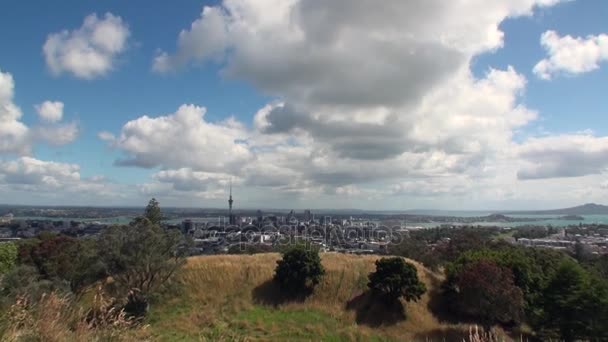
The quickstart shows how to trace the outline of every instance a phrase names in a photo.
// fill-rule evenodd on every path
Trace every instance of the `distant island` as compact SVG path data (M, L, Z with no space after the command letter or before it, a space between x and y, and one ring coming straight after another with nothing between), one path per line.
M569 208L549 210L529 211L519 211L503 212L503 214L510 215L562 215L566 216L573 215L608 215L608 206L593 203L589 203L583 205Z

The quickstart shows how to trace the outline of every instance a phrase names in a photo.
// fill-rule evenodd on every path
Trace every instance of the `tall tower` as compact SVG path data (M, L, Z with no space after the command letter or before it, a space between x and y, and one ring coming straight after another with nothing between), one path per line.
M232 194L232 178L230 181L230 193L228 202L229 206L229 223L230 225L234 225L235 224L235 220L233 215L232 212L233 201Z

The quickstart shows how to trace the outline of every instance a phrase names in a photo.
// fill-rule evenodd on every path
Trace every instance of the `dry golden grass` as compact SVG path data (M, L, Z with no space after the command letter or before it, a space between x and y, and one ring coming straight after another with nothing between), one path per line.
M77 342L94 341L148 341L148 335L144 326L136 326L126 319L122 312L115 313L107 300L98 294L95 298L97 311L93 320L87 320L85 313L77 304L65 297L61 297L51 292L36 303L32 304L22 297L18 298L15 302L2 317L2 331L0 331L0 340L13 342L24 341L37 341L54 342L73 341Z
M326 271L321 283L315 288L314 293L303 301L281 301L278 291L271 282L279 254L201 256L190 258L179 276L184 285L182 296L152 309L151 327L154 335L163 340L181 340L185 339L202 340L273 340L277 339L332 340L440 340L465 339L469 334L469 326L443 324L429 310L430 293L437 288L442 280L442 275L430 271L417 262L409 260L417 269L419 277L429 289L419 302L404 304L406 319L387 319L385 323L380 316L374 324L367 324L366 319L358 316L370 306L363 295L366 291L368 274L375 269L374 262L380 257L324 253L321 258ZM380 309L377 316L385 314Z

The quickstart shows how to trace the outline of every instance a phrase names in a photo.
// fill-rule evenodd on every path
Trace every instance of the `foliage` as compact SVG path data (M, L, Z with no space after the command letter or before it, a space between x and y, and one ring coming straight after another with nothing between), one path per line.
M545 290L544 305L544 315L541 328L558 332L560 338L566 341L595 338L608 338L605 328L608 324L608 286L605 281L594 279L579 265L573 261L563 261L549 282Z
M383 258L375 262L376 266L376 271L369 274L369 280L368 287L374 291L381 293L389 299L394 300L400 297L404 297L406 301L418 301L426 291L426 286L418 279L417 270L412 264L406 262L400 257Z
M399 244L389 244L389 254L401 256L409 259L416 260L422 263L427 267L437 271L442 262L440 255L429 246L427 242L422 240L411 237L406 237L401 240Z
M41 278L39 272L34 266L26 265L17 265L12 269L6 273L2 280L0 288L0 293L4 302L10 302L20 297L26 299L31 302L37 302L44 294L52 292L66 294L70 292L69 284L59 279L47 279Z
M19 263L34 266L38 272L41 279L52 281L56 279L67 282L73 292L77 292L86 286L104 277L105 273L103 265L99 261L95 244L93 240L87 239L79 239L62 235L42 235L37 239L33 239L21 245L18 253Z
M17 257L17 246L13 243L0 243L0 276L11 270L15 264Z
M460 314L479 319L484 325L489 326L494 323L508 323L520 321L524 303L522 290L515 285L513 274L509 268L498 266L494 261L480 260L466 265L455 275L453 300L451 304L453 309Z
M142 297L147 299L169 281L175 273L185 262L185 257L179 248L183 241L183 237L178 230L166 230L144 218L134 224L126 226L115 226L108 229L99 237L98 246L100 257L107 269L108 274L113 278L118 294L126 297L131 291L137 291Z
M516 231L513 236L516 240L521 238L534 239L538 239L545 238L549 236L558 232L557 228L551 227L552 226L547 227L543 226L526 226L522 227L518 227Z
M154 198L152 198L145 209L144 216L146 218L153 224L160 225L162 220L162 215L160 207L158 201Z
M447 289L453 289L456 275L468 264L484 260L491 261L502 267L510 269L513 275L514 284L520 288L524 297L524 307L527 320L532 324L542 316L541 302L544 288L552 275L556 270L561 260L568 259L566 255L560 252L547 249L538 249L512 246L508 244L499 243L490 245L486 248L465 252L454 262L448 265L446 285Z
M466 226L456 228L440 227L429 229L422 229L409 232L409 237L402 239L400 243L395 245L390 246L390 253L422 262L426 266L434 270L438 270L440 266L455 260L462 254L469 251L489 246L493 238L499 234L500 229L493 227L470 227Z
M297 246L282 253L282 259L278 261L275 271L274 279L284 291L288 292L295 295L304 294L312 289L320 282L321 278L325 273L318 251L310 249L301 246Z

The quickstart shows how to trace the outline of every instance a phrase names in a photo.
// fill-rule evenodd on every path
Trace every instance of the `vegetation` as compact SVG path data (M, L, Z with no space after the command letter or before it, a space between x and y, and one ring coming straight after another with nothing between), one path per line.
M544 312L542 328L549 331L557 332L560 338L566 341L593 339L604 340L608 337L606 329L608 321L608 286L605 279L595 279L591 276L579 265L572 261L568 260L561 263L545 289Z
M298 245L284 250L281 255L275 253L184 258L186 242L178 231L164 228L150 219L162 217L157 201L150 201L150 217L147 211L129 225L112 227L95 239L77 239L69 236L46 234L14 244L0 244L0 313L0 340L7 340L169 340L319 340L501 340L505 331L518 339L526 328L530 337L545 340L608 340L608 258L585 253L568 254L546 249L518 247L495 239L498 231L492 228L480 229L434 229L413 233L390 251L420 259L431 268L401 257L384 258L326 253L321 255L309 245ZM469 329L472 324L482 324L483 331ZM245 248L243 253L256 253L264 251ZM174 286L180 286L181 291L168 291Z
M419 280L416 268L411 264L406 262L400 257L383 258L375 262L376 266L376 272L370 273L368 287L373 291L377 291L391 300L395 300L402 296L407 302L419 300L426 291L426 286L422 283Z
M458 313L466 317L473 317L482 323L486 328L496 323L516 323L521 320L524 302L522 290L514 284L513 272L508 268L499 266L493 261L489 260L481 260L467 264L454 275L451 284L454 284L452 308Z
M143 314L147 311L149 298L153 294L161 289L184 263L185 259L179 248L183 242L183 238L180 232L175 230L166 230L146 219L139 220L128 226L116 226L109 229L102 234L98 241L99 257L105 266L107 274L113 279L114 283L113 289L118 296L127 296L127 308L130 313Z
M274 279L283 291L288 292L292 295L297 295L308 294L318 284L325 272L320 259L318 251L302 246L297 246L284 252L281 260L277 261Z
M275 286L273 280L275 262L281 259L281 254L223 255L192 257L177 275L183 289L172 298L151 307L149 314L150 333L153 340L171 341L198 340L272 340L373 341L435 341L468 340L470 324L454 324L442 322L428 307L442 280L441 274L430 271L417 262L406 260L416 268L419 279L428 290L417 302L407 303L407 316L395 321L384 311L374 311L374 298L366 296L369 273L375 271L375 263L380 257L325 253L320 255L325 274L311 295L302 301L285 298ZM505 333L498 329L495 333L502 337Z
M9 271L14 267L17 257L17 246L12 243L0 243L0 278L4 274Z
M152 198L149 202L145 210L143 217L144 217L149 220L152 224L159 225L161 224L162 219L162 215L159 203L158 202L155 198Z

